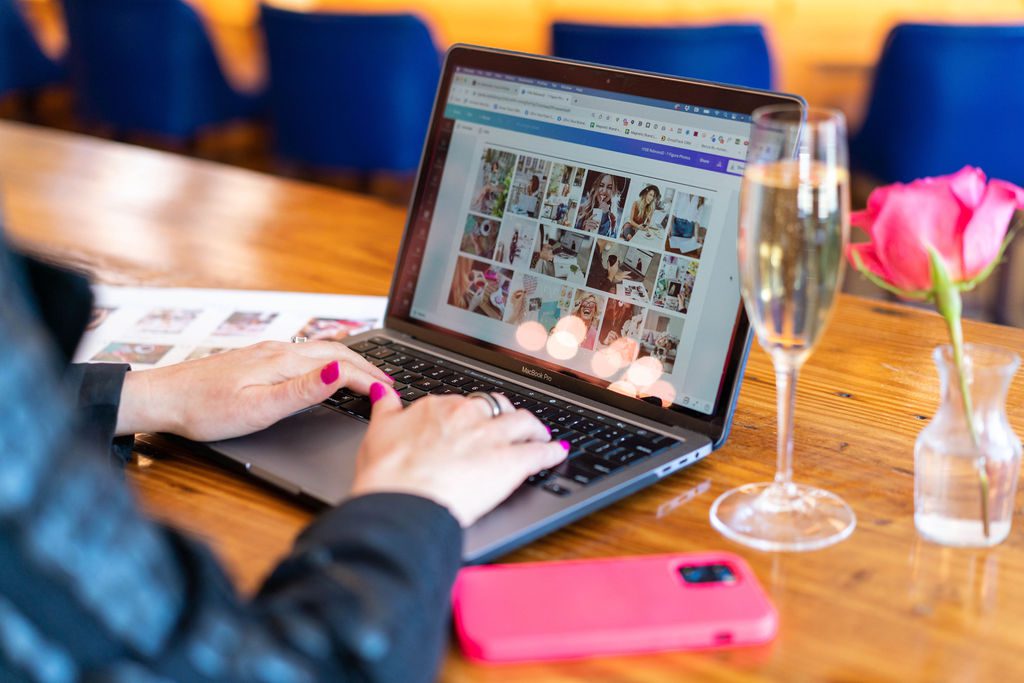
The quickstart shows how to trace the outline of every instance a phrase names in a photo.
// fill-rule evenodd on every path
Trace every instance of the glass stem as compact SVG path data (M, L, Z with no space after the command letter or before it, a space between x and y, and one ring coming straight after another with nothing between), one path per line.
M787 487L792 483L793 465L793 433L796 387L799 366L792 357L783 352L777 352L773 358L776 374L777 409L778 413L777 440L777 467L774 479L776 486Z

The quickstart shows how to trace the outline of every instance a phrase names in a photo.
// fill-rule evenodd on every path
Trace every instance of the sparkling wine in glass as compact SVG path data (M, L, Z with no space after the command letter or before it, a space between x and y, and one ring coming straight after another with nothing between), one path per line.
M840 112L780 104L755 111L751 147L742 184L739 235L739 266L743 301L760 345L770 354L776 374L778 410L777 471L773 482L748 484L724 493L711 507L711 524L723 534L739 543L769 551L802 551L825 547L848 537L857 523L853 511L842 499L828 491L793 482L793 417L797 374L827 325L841 279L849 215L847 154L844 118Z

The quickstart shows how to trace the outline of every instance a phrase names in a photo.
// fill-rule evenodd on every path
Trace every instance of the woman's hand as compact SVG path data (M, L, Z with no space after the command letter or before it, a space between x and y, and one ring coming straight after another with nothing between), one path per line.
M200 359L155 369L127 373L118 415L117 433L168 432L199 441L212 441L244 435L264 429L285 417L322 401L343 387L365 394L375 382L393 382L387 375L341 343L328 341L314 341L305 343L266 342Z
M482 399L457 396L432 396L420 399L404 410L396 393L382 384L375 384L370 391L373 410L367 434L358 456L356 474L352 489L354 495L382 492L404 492L428 498L447 508L464 528L470 525L505 499L529 476L543 469L554 467L566 457L568 442L550 442L550 432L529 411L514 409L504 396L496 395L506 413L493 419L489 404Z

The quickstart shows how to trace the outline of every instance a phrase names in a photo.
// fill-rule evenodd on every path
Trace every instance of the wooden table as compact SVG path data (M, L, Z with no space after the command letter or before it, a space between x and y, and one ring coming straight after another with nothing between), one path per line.
M1024 681L1024 521L1019 518L1007 542L991 550L953 550L921 541L912 522L912 442L936 407L938 387L929 351L945 337L940 318L918 310L843 296L829 330L802 375L797 409L796 470L798 478L836 491L855 507L859 527L850 539L828 550L790 555L753 552L727 542L709 527L708 508L718 494L739 484L771 478L774 461L774 389L770 364L760 349L753 352L728 445L710 459L507 557L511 561L609 556L636 553L729 549L747 557L779 608L782 629L773 645L757 648L496 668L471 666L454 647L441 675L445 682L570 681ZM403 225L403 212L371 199L128 146L4 123L0 125L0 178L8 229L19 244L90 269L103 282L384 294ZM269 492L150 437L142 438L146 466L133 466L129 476L146 511L211 543L243 591L253 591L311 515ZM1024 331L968 322L969 340L1024 349ZM1024 373L1018 373L1009 397L1009 416L1018 434L1024 434Z

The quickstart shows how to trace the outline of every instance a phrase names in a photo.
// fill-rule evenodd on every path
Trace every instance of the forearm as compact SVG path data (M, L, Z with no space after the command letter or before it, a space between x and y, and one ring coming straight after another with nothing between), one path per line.
M169 375L173 372L169 367L149 370L129 372L125 377L117 417L115 432L118 436L141 433L165 432L178 433L180 424L179 412L176 406L176 393L167 391ZM177 393L187 393L188 387L177 387Z

